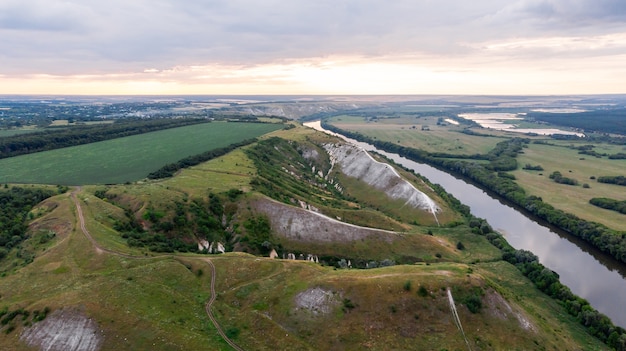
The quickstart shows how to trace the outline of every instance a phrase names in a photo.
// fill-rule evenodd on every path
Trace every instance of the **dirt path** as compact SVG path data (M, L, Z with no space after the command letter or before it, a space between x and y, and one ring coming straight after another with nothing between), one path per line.
M222 328L216 319L212 312L212 305L216 299L215 284L216 270L214 265L212 261L208 259L204 260L208 263L211 268L212 273L211 274L211 297L209 301L205 304L205 310L208 316L211 320L220 335L224 340L227 343L234 349L240 351L245 351L231 340L224 332Z
M85 221L81 206L76 194L81 191L81 187L77 187L71 194L73 200L76 207L79 224L81 230L85 236L92 244L98 252L103 252L121 257L133 259L146 259L164 257L175 257L175 255L167 255L153 256L149 257L132 255L119 252L105 248L98 244L86 228ZM205 306L205 311L216 329L225 342L229 344L234 349L238 351L245 351L231 340L224 332L221 326L214 316L211 309L212 305L216 299L217 296L215 291L216 271L214 264L210 259L204 257L204 261L211 267L211 297Z

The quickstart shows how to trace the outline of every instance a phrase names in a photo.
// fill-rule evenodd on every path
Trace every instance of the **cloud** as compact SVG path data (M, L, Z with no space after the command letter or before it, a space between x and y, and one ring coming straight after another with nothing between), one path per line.
M367 69L363 62L389 64L390 76L396 77L396 63L419 71L422 66L442 72L474 72L482 64L514 62L521 69L526 64L535 66L549 58L569 59L579 57L619 56L626 52L623 36L626 31L626 3L620 0L396 0L392 1L374 0L184 0L1 0L0 5L0 49L0 75L17 78L35 75L101 77L105 82L114 77L126 76L130 79L162 79L168 82L196 84L211 75L193 68L208 67L254 72L260 67L272 67L274 72L290 72L295 61L325 72L319 63L329 59L354 58L358 68ZM455 58L454 65L431 67L432 63L444 62ZM269 81L252 73L248 78L253 82ZM271 79L276 84L292 80ZM384 74L375 79L384 80Z

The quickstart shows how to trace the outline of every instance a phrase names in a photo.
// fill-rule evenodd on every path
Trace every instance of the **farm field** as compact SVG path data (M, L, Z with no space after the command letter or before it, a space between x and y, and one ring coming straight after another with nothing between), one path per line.
M610 210L603 209L589 204L589 199L596 197L606 197L621 200L626 200L626 188L618 185L600 183L590 177L626 175L626 160L613 160L578 154L578 151L570 148L538 144L530 144L518 158L519 169L513 173L517 179L517 181L529 194L538 196L555 207L587 220L602 223L613 229L626 230L626 216ZM580 185L575 186L556 183L548 176L555 171L559 171L566 177L576 179ZM616 153L622 151L623 146L599 145L594 149L598 152ZM543 171L522 170L524 164L539 165L543 167ZM590 188L582 187L586 182Z
M496 144L505 139L497 137L487 137L465 134L461 132L465 127L448 124L444 125L437 125L439 117L421 117L409 116L389 118L378 118L376 123L366 117L344 116L338 116L329 120L330 123L342 129L357 132L376 139L395 143L404 146L420 149L431 152L449 153L463 155L480 154L485 153L494 148ZM421 130L425 127L429 130Z
M9 158L0 160L0 183L24 183L74 185L118 183L137 181L166 164L174 162L186 157L262 135L282 128L283 124L237 123L215 122L165 130L72 147Z
M5 137L16 135L24 134L42 131L41 129L1 129L0 132L0 138Z

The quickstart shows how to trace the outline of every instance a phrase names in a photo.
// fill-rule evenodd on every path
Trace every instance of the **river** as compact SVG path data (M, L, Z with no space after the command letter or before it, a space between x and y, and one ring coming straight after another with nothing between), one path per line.
M491 196L474 185L428 165L415 162L395 154L382 151L371 145L337 135L369 151L375 151L424 176L434 183L438 183L464 204L470 207L473 215L486 219L493 228L503 234L506 239L514 248L528 250L537 255L542 264L559 274L561 282L569 287L575 294L588 300L594 308L606 315L617 325L626 327L626 269L612 258L569 234L559 231L528 217L513 207ZM304 124L309 127L332 134L338 135L322 128L318 121Z

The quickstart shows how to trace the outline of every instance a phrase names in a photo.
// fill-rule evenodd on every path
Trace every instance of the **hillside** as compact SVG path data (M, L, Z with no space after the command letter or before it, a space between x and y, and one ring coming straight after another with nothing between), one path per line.
M183 171L171 179L110 186L87 186L47 199L32 211L31 231L53 230L55 239L41 243L25 240L37 254L32 264L11 268L9 261L0 280L0 307L8 311L0 319L0 349L19 350L45 349L52 346L76 350L230 350L218 328L242 350L262 350L447 349L452 350L551 349L558 350L605 349L599 341L589 335L561 306L537 290L515 267L502 260L502 254L481 235L474 234L463 216L422 179L392 165L382 166L398 176L391 182L404 188L409 197L394 197L394 186L373 187L334 155L327 153L323 145L340 145L339 140L300 128L273 133L273 137ZM209 254L204 243L230 251L221 255ZM308 257L315 261L267 258L271 251L282 257ZM373 168L380 160L363 154ZM67 332L53 332L62 325ZM213 324L209 314L214 315L218 325Z

